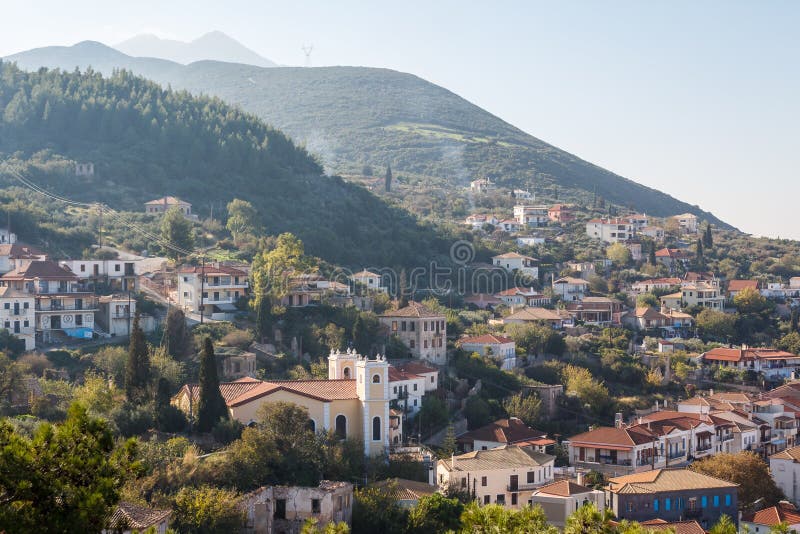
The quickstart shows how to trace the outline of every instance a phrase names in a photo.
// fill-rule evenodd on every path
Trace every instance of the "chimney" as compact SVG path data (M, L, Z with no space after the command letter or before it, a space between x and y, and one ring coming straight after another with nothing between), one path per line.
M622 428L623 424L623 420L622 413L618 412L616 413L615 414L615 427L618 428Z
M576 480L577 484L583 486L585 481L585 473L582 471L576 471Z
M709 396L713 396L714 394L714 390L712 387L709 391Z

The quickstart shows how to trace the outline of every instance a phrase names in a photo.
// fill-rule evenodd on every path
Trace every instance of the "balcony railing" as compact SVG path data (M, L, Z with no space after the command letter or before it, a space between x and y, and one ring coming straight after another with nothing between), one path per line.
M680 450L682 451L676 451L668 454L668 458L670 459L674 459L679 458L686 456L686 451L684 450Z
M93 311L97 307L91 303L84 303L80 305L69 304L71 305L59 304L51 304L48 306L43 306L38 303L35 307L36 311Z
M723 435L720 437L718 437L719 441L725 442L733 439L733 435L729 435L731 434L727 435Z
M540 487L548 481L543 481L540 483L519 483L515 485L513 484L508 484L506 487L507 491L512 492L526 491L535 489Z

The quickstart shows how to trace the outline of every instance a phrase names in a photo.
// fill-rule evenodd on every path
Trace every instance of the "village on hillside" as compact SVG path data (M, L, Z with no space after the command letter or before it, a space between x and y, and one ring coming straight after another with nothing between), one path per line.
M288 233L273 238L248 261L189 254L171 238L196 231L201 221L189 203L171 195L145 203L142 212L163 224L166 257L143 255L99 245L76 260L23 242L8 227L0 231L0 340L7 355L0 358L2 413L18 421L61 421L78 400L94 415L109 419L119 437L135 437L146 457L146 471L127 485L105 532L165 531L185 519L184 486L197 486L225 504L218 513L244 532L307 532L309 519L318 527L361 524L377 531L392 523L419 521L422 506L483 507L494 504L510 515L537 506L544 526L572 529L589 509L611 512L604 521L615 528L633 521L652 531L705 532L729 523L742 532L775 532L774 528L800 529L800 442L796 439L800 422L800 272L797 265L751 277L739 277L718 248L726 233L688 212L661 219L638 213L595 216L598 210L567 204L539 205L527 190L507 191L514 200L513 212L471 213L462 224L474 237L503 243L491 257L452 258L461 271L445 289L382 265L346 270L307 255L300 240ZM257 225L240 220L228 225L237 247L257 239ZM469 195L498 194L497 185L483 178L470 183ZM592 243L557 258L551 250L582 240ZM439 528L423 522L409 531Z

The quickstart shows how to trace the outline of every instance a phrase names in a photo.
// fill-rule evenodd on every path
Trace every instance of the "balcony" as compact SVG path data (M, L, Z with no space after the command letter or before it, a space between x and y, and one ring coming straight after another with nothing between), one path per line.
M703 514L703 510L701 509L688 509L684 510L683 515L687 520L693 519L697 519L701 518Z
M731 434L727 434L729 435L723 435L719 437L718 438L719 441L724 442L732 440L734 436Z
M36 311L49 312L74 311L94 311L98 308L92 303L84 303L79 305L71 304L58 304L52 303L48 306L43 306L40 304L36 304L35 309Z
M686 450L682 450L680 451L676 451L669 454L668 455L668 459L672 460L674 459L681 458L686 456Z
M512 484L508 484L505 489L510 492L528 491L536 489L549 482L550 481L544 480L540 483L536 483Z
M712 446L710 442L709 443L705 443L697 445L696 449L695 449L698 453L707 451L711 450Z

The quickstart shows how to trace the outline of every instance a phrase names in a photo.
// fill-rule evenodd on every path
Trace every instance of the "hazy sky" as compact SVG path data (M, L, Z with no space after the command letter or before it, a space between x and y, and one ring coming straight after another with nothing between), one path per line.
M390 68L413 73L448 88L537 137L617 173L707 209L745 231L759 235L800 238L800 222L792 218L800 199L800 103L800 1L608 1L496 2L432 1L377 2L331 1L139 0L130 2L106 0L0 0L0 56L35 47L92 39L113 44L143 31L188 41L210 30L222 30L264 56L282 64L303 65L302 44L313 43L312 65L357 65Z

